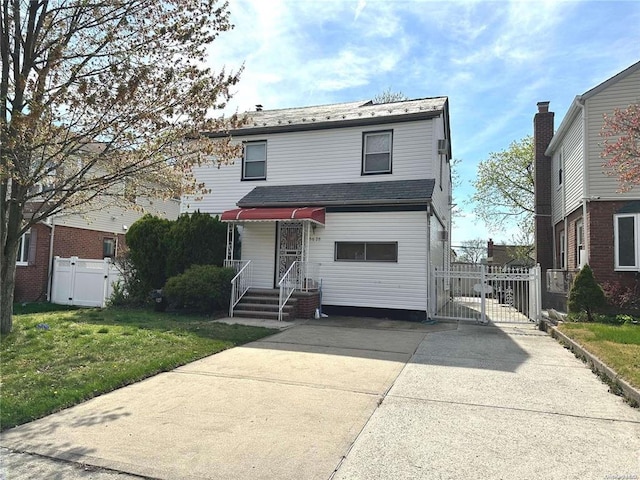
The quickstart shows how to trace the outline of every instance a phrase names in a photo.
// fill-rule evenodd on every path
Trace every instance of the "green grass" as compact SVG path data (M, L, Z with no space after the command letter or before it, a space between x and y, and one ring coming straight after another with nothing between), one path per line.
M0 410L0 431L33 420L99 395L208 355L273 334L275 330L247 326L222 324L202 317L166 314L140 310L111 309L83 309L36 313L14 314L14 331L0 340L1 383Z
M597 323L564 323L559 326L560 331L579 343L590 352L597 356L624 379L636 388L640 388L640 326L631 324L621 325L616 325Z

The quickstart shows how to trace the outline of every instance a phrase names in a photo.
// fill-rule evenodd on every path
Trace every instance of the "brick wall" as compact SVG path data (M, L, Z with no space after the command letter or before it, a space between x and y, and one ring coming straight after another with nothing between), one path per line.
M304 319L313 318L316 310L320 305L319 292L295 292L294 295L297 300L296 308L297 310L296 314L297 318Z
M589 263L596 279L599 283L610 282L619 282L624 285L632 287L640 280L640 274L636 272L619 272L615 271L613 214L628 202L599 201L589 202L587 209L587 229L585 233L588 235Z
M125 236L122 234L89 230L63 226L55 226L55 232L53 252L54 256L67 257L76 256L80 258L93 259L103 259L103 240L106 238L117 238L117 253L121 253L126 247Z
M25 266L21 265L16 266L16 271L14 301L19 303L24 302L45 301L47 292L48 282L49 260L49 253L51 228L42 224L38 224L31 227L32 239L35 231L36 241L36 249L34 261Z
M21 302L45 301L48 287L49 269L49 251L52 229L44 224L39 224L32 227L31 232L36 231L37 248L35 262L25 266L17 266L14 301ZM54 230L53 256L68 257L75 256L88 259L103 259L103 238L117 238L117 254L122 253L126 248L125 235L61 226L56 226Z

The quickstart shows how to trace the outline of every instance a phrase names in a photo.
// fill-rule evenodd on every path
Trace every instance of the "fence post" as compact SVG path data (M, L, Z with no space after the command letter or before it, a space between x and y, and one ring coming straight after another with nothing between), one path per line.
M483 263L481 266L481 320L482 324L487 323L486 314L486 271L485 269L486 267Z

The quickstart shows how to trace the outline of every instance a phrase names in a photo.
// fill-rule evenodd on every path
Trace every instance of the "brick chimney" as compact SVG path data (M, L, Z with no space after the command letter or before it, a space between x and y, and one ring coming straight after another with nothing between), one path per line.
M490 262L493 260L493 256L494 244L493 240L490 238L487 243L487 261Z
M549 101L537 102L538 110L534 117L534 188L535 210L535 248L536 262L540 264L542 273L543 306L546 292L546 270L553 268L553 229L551 215L551 158L546 156L545 152L554 135L554 113L549 111Z

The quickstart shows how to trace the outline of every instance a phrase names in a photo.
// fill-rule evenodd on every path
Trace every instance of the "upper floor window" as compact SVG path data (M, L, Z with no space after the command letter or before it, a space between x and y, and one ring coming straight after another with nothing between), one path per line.
M624 270L635 271L640 270L640 243L639 239L640 227L640 214L622 214L614 216L615 270Z
M563 184L563 179L564 159L564 152L561 150L559 154L558 161L558 187L561 187Z
M18 253L16 263L18 265L28 265L29 257L30 246L31 234L30 232L25 232L19 240L18 249Z
M392 131L385 131L381 132L372 132L364 133L363 138L363 147L362 174L368 174L391 173L392 169Z
M244 150L242 172L242 180L255 180L266 179L267 141L257 141L255 142L246 142L244 145Z

